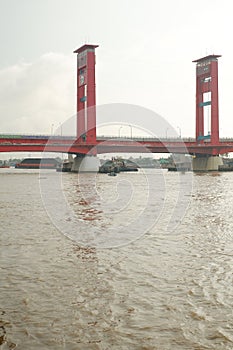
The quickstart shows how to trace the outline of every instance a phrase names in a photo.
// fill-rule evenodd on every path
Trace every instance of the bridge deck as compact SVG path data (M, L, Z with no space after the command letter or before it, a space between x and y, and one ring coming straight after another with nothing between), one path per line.
M215 155L233 152L233 138L221 139L219 144L213 145L209 142L197 143L194 138L163 138L139 137L131 139L122 138L106 137L102 136L97 138L96 144L79 143L74 136L59 136L37 135L0 135L0 152L44 152L42 151L52 152L81 154L94 153L114 153L118 152L131 153L145 153L149 152L156 153L178 153L201 154L206 154Z

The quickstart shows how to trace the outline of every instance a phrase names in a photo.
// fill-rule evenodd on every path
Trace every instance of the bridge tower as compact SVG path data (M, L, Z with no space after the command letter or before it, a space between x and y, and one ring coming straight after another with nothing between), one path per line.
M74 51L74 53L77 53L77 138L81 143L96 144L96 96L95 73L95 49L99 46L97 45L86 44Z
M219 118L218 95L218 59L222 55L208 55L208 56L192 61L196 63L196 141L203 144L204 140L209 141L211 145L219 145ZM211 129L209 135L204 135L204 108L209 105L211 106ZM210 92L211 97L208 101L204 100L204 94Z
M196 63L196 142L199 144L207 143L211 146L219 146L219 116L218 93L218 59L222 55L209 55L202 58L192 61ZM193 160L193 171L214 171L218 170L219 165L222 165L222 158L219 157L217 148L213 148L212 153L204 155L200 154L196 154ZM205 118L206 116L204 112L206 106L210 106L210 111L211 125L207 135L204 135ZM205 93L209 93L207 95L208 99L205 98Z

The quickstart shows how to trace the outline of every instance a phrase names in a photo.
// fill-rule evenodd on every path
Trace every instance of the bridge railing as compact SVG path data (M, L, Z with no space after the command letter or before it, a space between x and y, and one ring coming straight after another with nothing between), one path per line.
M225 137L226 138L220 138L220 142L233 142L233 138L229 138Z
M180 141L195 142L194 138L169 137L165 138L166 137L160 137L140 136L136 136L132 138L131 137L121 136L113 136L100 135L102 136L97 136L97 140L111 140L115 139L124 140L129 140L131 139L135 141L154 141L161 142L166 141L175 142ZM0 133L0 138L15 139L25 139L23 138L32 139L75 139L77 138L73 135L62 135L30 134L21 134L13 133L15 134L6 133L2 133L1 135Z
M98 137L97 135L97 140L127 140L127 141L131 140L140 142L151 142L186 142L196 142L196 139L192 137L181 137L183 138L177 137L161 137L139 136L132 137L120 136L111 136L99 135ZM1 134L0 135L0 140L1 138L10 139L25 139L23 138L30 139L52 139L56 140L57 139L62 140L60 139L69 140L75 140L77 136L71 135L56 135L34 134L20 134L16 133L12 134L8 133L3 133ZM220 138L220 142L233 142L233 138L229 137L223 137L225 138Z
M33 135L31 134L16 134L18 133L13 134L3 133L5 134L0 134L0 138L11 139L25 139L23 138L30 139L74 139L75 141L76 137L74 135L70 136L62 135L64 136L58 135L53 135L37 134Z
M120 136L110 136L100 135L102 136L97 136L97 140L124 140L131 141L129 140L137 141L141 141L162 142L195 142L195 138L188 137L184 138L176 137L161 137L137 136L130 138L132 137Z

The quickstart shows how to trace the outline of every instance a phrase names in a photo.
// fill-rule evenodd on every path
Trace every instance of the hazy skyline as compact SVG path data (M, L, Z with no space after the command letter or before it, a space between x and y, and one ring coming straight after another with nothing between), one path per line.
M231 4L230 0L216 1L210 0L202 1L176 0L178 1L149 0L142 2L137 0L121 1L101 0L97 1L89 0L85 2L77 0L52 0L32 1L0 0L0 37L2 45L0 60L0 108L1 132L50 133L52 125L55 129L76 112L76 55L71 52L86 42L100 45L96 52L97 63L96 68L97 104L120 103L134 104L151 109L166 119L177 131L181 130L182 136L194 136L195 130L195 65L192 60L213 53L222 55L219 64L220 136L233 136L232 121L233 108L231 102L233 73L231 67L233 48L229 39L233 28Z

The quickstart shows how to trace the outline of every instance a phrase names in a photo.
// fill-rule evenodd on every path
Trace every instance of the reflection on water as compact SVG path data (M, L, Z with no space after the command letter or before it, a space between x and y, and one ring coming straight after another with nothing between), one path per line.
M0 254L1 263L0 286L0 349L57 349L81 350L86 349L127 349L133 350L150 349L233 349L233 273L232 234L233 230L232 211L233 173L193 175L193 186L189 206L181 223L174 232L167 231L167 217L171 217L171 210L175 201L174 186L176 174L164 173L166 188L162 212L155 224L142 237L123 247L103 250L80 246L63 235L53 225L47 215L41 201L38 177L44 180L51 175L50 171L39 174L35 171L21 171L2 169L0 173L0 215L1 219L0 234L1 243ZM98 225L106 230L111 223L111 212L115 210L112 206L104 208L97 204L91 208L92 193L88 196L88 177L83 178L81 190L75 174L63 174L63 187L70 206L91 227ZM111 193L105 191L107 181L116 179L102 175L96 181L97 194L112 203L118 199L118 189L112 187ZM138 192L131 191L135 198L122 212L118 211L112 219L116 225L121 216L127 221L127 215L140 212L137 202ZM140 178L135 174L125 174L124 181L134 176L135 187ZM145 203L146 195L143 191L141 203ZM143 214L150 216L154 208Z

